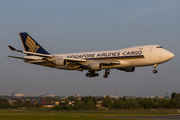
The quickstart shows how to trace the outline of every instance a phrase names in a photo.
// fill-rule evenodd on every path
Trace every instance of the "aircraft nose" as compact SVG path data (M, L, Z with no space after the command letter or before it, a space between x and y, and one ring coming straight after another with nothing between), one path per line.
M167 61L173 58L174 56L175 55L171 52L167 50L163 50L162 52L161 50L161 55L160 55L162 60Z
M164 55L165 55L168 60L172 59L174 56L174 54L172 52L168 51L166 51Z
M168 55L171 60L174 56L175 55L171 52L170 51Z

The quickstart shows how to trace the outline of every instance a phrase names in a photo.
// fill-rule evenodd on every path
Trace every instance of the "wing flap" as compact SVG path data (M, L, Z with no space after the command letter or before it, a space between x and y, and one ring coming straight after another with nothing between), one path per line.
M129 65L129 63L125 61L121 61L123 60L119 61L98 61L96 62L101 63L105 65Z
M99 60L95 60L99 63L104 64L109 64L107 65L112 64L120 64L122 62L118 61L109 61Z
M70 62L86 62L86 60L84 59L77 59L67 58L63 58L69 61Z

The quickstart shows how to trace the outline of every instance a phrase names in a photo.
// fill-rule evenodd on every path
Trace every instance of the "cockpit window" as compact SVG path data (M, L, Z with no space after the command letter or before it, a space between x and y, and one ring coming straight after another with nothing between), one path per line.
M155 48L164 48L162 46L158 46Z

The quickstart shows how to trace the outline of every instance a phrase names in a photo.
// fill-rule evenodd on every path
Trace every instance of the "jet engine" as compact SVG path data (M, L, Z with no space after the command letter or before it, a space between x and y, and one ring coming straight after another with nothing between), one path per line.
M92 63L94 64L90 64L89 67L90 69L95 70L101 70L102 68L102 64L100 63Z
M59 66L66 66L67 64L67 60L65 59L59 58L61 59L54 60L52 63Z
M127 72L134 72L135 71L135 67L127 67L125 68L117 69L120 70Z

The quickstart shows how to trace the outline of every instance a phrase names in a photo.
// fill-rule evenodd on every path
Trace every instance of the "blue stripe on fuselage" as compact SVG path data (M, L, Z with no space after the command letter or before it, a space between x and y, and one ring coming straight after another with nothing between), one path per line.
M88 58L85 60L97 60L110 59L120 59L118 60L125 59L138 59L145 58L144 55L138 55L136 56L125 56L111 57L107 57L93 58Z

